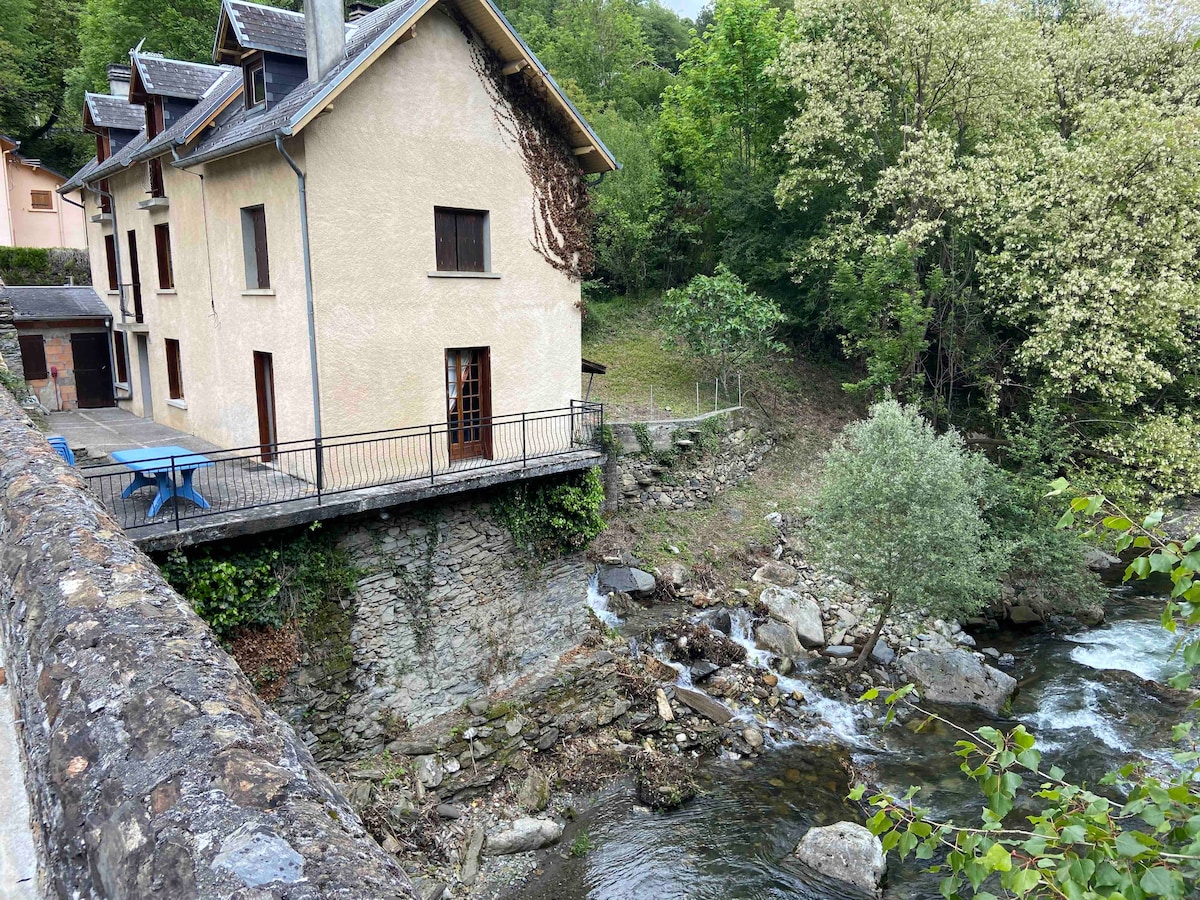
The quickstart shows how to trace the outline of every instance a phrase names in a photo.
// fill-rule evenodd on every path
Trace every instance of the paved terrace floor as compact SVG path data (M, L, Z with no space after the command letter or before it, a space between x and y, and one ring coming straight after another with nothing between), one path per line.
M592 449L574 449L533 460L464 465L451 471L390 484L375 484L318 496L312 479L294 477L277 466L262 463L252 454L230 454L203 440L120 409L100 409L50 413L50 433L63 435L77 456L77 462L92 488L137 544L148 550L161 550L293 526L524 479L582 469L601 464L605 455ZM187 501L167 501L153 518L148 515L155 492L151 487L134 491L127 499L119 496L133 475L110 459L112 451L172 445L219 460L215 467L196 469L193 485L213 506L203 511Z

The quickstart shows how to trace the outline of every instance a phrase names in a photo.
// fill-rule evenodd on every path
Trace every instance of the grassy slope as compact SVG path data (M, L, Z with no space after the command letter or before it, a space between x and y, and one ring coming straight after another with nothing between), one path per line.
M756 420L776 433L780 442L750 479L718 496L712 504L702 509L623 513L612 521L610 531L598 541L597 549L633 549L646 564L660 564L675 556L666 548L677 547L684 562L709 562L729 583L738 583L745 569L741 562L747 544L765 541L772 533L762 518L771 511L794 512L803 509L812 495L816 465L835 432L859 413L840 387L847 374L839 365L802 360L777 360L749 368L743 375L744 403ZM591 396L607 404L606 417L615 420L650 416L649 387L654 385L655 417L663 417L667 405L680 416L695 412L695 382L703 378L707 386L707 409L712 409L712 382L701 364L676 348L664 348L653 304L619 300L590 306L591 321L585 331L583 356L608 365L608 374L596 377ZM732 402L737 400L734 384Z

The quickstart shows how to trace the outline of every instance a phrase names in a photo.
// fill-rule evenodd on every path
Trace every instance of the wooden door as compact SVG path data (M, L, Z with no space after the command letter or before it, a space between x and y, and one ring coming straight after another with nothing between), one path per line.
M114 405L113 385L108 338L107 333L75 333L70 336L77 401L79 408L95 408L110 407Z
M131 289L133 300L135 322L140 323L144 322L138 256L137 249L136 232L131 229L128 233L128 244L130 259Z
M490 359L489 348L447 349L446 356L449 456L452 461L473 458L492 458Z
M276 418L272 354L263 352L254 351L254 362L260 453L260 458L266 463L274 460L277 441Z

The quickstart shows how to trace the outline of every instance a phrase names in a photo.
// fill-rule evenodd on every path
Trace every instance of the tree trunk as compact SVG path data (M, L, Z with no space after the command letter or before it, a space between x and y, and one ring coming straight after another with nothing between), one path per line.
M893 596L889 593L882 609L874 630L852 667L852 673L856 675L863 671L876 644L893 605Z

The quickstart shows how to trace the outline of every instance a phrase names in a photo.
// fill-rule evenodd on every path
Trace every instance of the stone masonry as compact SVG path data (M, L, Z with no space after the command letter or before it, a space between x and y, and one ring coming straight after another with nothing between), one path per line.
M738 409L716 415L720 423L717 450L706 453L689 442L695 429L714 417L714 413L694 419L647 423L646 430L651 442L651 453L643 452L632 425L619 423L610 426L622 452L610 454L606 474L606 490L609 508L672 509L689 509L704 505L716 495L744 480L759 464L775 443L772 437L744 420ZM654 458L653 452L674 454L671 464Z
M209 630L89 493L78 474L58 458L7 394L0 390L0 621L7 658L7 682L23 724L20 739L30 797L39 832L48 893L56 897L269 898L412 898L406 876L365 831L356 814L323 773L289 726L259 702L237 665L214 641Z
M535 677L549 671L565 651L577 645L588 628L587 585L590 567L581 553L542 565L526 563L505 527L489 518L486 500L476 498L410 507L331 526L363 575L342 623L325 631L342 632L335 641L320 635L310 646L276 706L294 724L319 761L380 751L404 724L416 725L479 697L506 689L520 678Z

